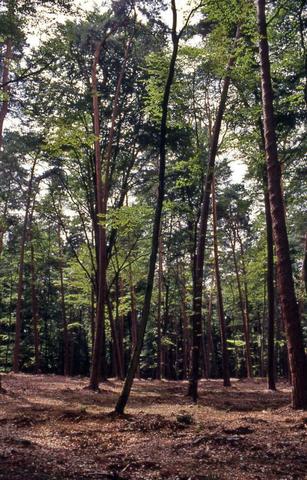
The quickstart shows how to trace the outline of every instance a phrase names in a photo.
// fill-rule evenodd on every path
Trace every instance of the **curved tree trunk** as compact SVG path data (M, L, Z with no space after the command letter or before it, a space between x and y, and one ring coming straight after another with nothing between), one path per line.
M270 65L265 12L265 0L257 0L257 13L259 37L259 48L261 71L262 104L263 114L268 186L274 241L276 249L277 265L277 282L279 291L282 313L286 332L290 367L292 378L292 400L293 408L307 408L307 369L303 338L298 306L295 293L285 215L285 211L281 186L281 170L278 156L273 104L273 93L271 80Z

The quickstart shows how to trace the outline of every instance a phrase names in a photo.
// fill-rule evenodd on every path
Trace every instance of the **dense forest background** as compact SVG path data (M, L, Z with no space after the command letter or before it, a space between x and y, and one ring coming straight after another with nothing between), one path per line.
M185 380L196 375L224 379L225 386L231 377L263 377L269 374L270 389L278 377L290 378L285 319L282 311L275 264L279 254L273 247L267 170L265 164L265 137L258 46L259 40L255 4L241 0L204 0L198 3L137 0L115 0L106 5L81 9L77 2L5 0L0 7L1 88L0 93L0 370L91 376L90 387L96 388L100 380L116 376L124 380L133 349L141 349L140 361L135 355L135 375L145 378ZM304 313L306 286L306 134L304 123L307 96L305 27L306 13L304 0L278 0L267 2L266 11L277 142L292 269L302 341L307 341L307 325ZM161 222L156 208L164 199ZM145 325L146 304L151 305ZM147 271L154 273L152 286Z

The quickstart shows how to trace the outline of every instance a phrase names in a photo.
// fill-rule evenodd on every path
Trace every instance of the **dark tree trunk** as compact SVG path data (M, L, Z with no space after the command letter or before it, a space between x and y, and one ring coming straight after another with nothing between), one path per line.
M259 37L259 49L261 69L262 104L263 112L265 143L269 197L272 221L274 243L276 248L277 268L277 282L279 291L282 313L285 326L288 347L289 361L293 387L292 404L294 409L307 408L307 370L302 331L297 301L296 300L286 224L285 213L281 184L281 170L278 157L273 104L273 93L271 80L270 65L265 12L265 0L257 0L257 12Z
M264 178L264 193L265 207L266 229L267 253L267 294L268 316L268 358L267 369L268 389L272 390L276 390L275 380L276 376L275 367L275 356L274 339L275 335L274 331L275 327L275 303L274 280L274 257L273 240L272 223L268 190L267 177L265 173Z
M164 91L162 106L162 116L160 129L159 166L159 182L158 195L155 212L153 228L151 250L145 295L141 320L140 322L136 347L133 352L132 358L128 370L125 382L121 393L114 410L119 414L124 412L125 407L127 403L137 368L142 348L147 324L149 316L155 269L158 248L161 217L164 197L165 183L166 136L167 130L167 117L170 92L173 81L175 70L175 66L178 52L179 36L176 32L177 22L177 16L175 0L172 0L173 23L172 30L172 35L173 49L169 67L168 76Z
M22 324L21 311L22 307L23 285L24 264L25 246L26 241L27 233L28 222L32 197L33 186L34 180L34 173L37 161L36 156L32 165L28 187L24 219L20 245L19 269L18 278L17 292L16 315L15 338L13 357L13 371L18 374L20 367L20 353L21 331Z
M211 187L215 164L215 160L218 148L219 136L230 83L230 77L228 73L224 79L220 101L216 116L211 140L206 178L204 184L197 243L195 255L193 282L193 313L191 317L192 329L192 363L188 393L194 402L197 402L198 394L199 363L201 342L202 308L202 298L203 282L204 262L207 228L209 212ZM232 54L228 62L227 71L229 73L234 64L235 59ZM235 44L240 36L240 30L238 26L237 30Z
M222 358L223 374L223 378L224 386L227 387L231 386L230 379L229 360L228 355L226 330L224 310L222 289L221 282L219 266L218 246L217 235L217 211L216 206L215 183L215 178L213 178L212 185L212 199L213 221L213 235L214 257L215 272L217 293L218 312L220 325L221 336Z

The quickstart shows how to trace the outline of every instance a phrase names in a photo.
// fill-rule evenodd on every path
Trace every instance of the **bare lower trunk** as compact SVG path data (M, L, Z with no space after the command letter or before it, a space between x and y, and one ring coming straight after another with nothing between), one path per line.
M16 314L15 339L13 357L13 370L15 373L19 373L20 364L20 354L21 332L22 323L21 312L22 307L23 285L24 263L25 247L29 215L30 211L30 207L32 196L35 169L37 158L35 158L32 165L29 182L27 196L25 212L22 232L20 244L19 270L18 277L17 293Z
M163 276L162 257L162 243L161 228L160 231L159 239L158 254L158 304L157 327L157 360L156 379L161 380L161 339L162 335L161 326L162 299L162 280Z
M278 157L273 104L273 94L270 70L269 49L267 37L265 10L265 0L257 0L257 12L259 37L259 49L261 69L262 102L263 114L266 158L268 181L268 186L274 241L276 249L277 279L282 313L286 332L290 367L292 379L293 391L292 400L293 408L307 408L307 369L302 332L298 307L295 294L285 215L284 202L281 187L281 170Z
M206 178L204 184L197 243L194 264L195 271L193 277L193 313L191 318L192 328L192 366L190 376L189 389L188 393L192 398L197 403L198 391L199 366L202 316L202 297L203 283L204 259L208 221L210 201L211 185L214 172L216 155L217 155L219 136L230 83L230 77L228 74L224 79L220 101L215 121L211 140ZM233 66L235 61L234 57L232 54L228 62L227 71L229 72ZM235 43L240 35L240 30L238 26Z
M30 228L31 258L30 268L31 272L31 297L32 317L33 321L34 343L34 365L35 373L38 373L40 370L40 349L39 326L39 319L37 299L36 282L35 258L33 241L32 224Z
M216 207L215 184L215 180L213 177L212 188L212 198L213 220L213 234L214 256L215 273L216 281L217 294L218 312L220 325L221 339L222 355L223 377L224 386L227 387L231 386L230 379L229 360L228 355L226 330L224 310L222 289L221 282L219 266L218 248L217 233L217 212Z
M236 277L238 290L239 299L239 303L242 317L243 329L245 344L245 360L247 377L250 378L252 377L252 367L250 347L249 331L248 322L248 318L246 314L246 307L244 303L241 282L235 248L235 232L234 237L231 241L231 244Z
M61 310L62 323L63 333L63 370L64 376L68 376L70 374L69 349L69 343L67 323L66 313L65 298L64 284L63 269L63 253L60 224L58 224L58 238L59 260L60 286Z

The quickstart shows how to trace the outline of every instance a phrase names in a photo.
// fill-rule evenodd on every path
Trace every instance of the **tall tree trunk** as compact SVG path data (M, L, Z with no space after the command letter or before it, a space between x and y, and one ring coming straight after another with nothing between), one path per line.
M211 187L218 147L219 136L230 83L230 78L229 73L235 62L235 59L232 53L229 59L227 67L227 74L224 79L220 101L218 108L211 138L206 178L204 184L197 243L194 263L193 288L193 313L191 317L192 329L192 363L188 393L192 398L194 402L197 402L198 392L199 364L202 316L202 300L204 261L208 219L209 213ZM240 28L238 27L236 33L235 46L240 35Z
M19 270L18 277L17 293L16 314L15 339L14 345L13 358L13 370L15 373L19 373L20 364L20 353L21 331L22 324L21 311L22 307L23 285L24 263L25 246L27 233L28 222L33 188L34 178L34 174L37 161L37 157L35 157L31 169L29 182L28 187L25 211L23 226L20 244Z
M35 202L33 199L33 204L30 216L29 223L30 228L29 231L29 236L31 256L30 264L31 278L31 297L32 317L33 321L34 343L34 365L35 373L40 373L40 349L39 324L39 317L37 300L36 281L35 259L33 237L33 214Z
M116 370L116 374L118 378L123 379L124 377L123 365L122 360L119 337L114 320L112 305L110 297L109 296L105 299L107 300L107 305L108 309L112 340L113 341L112 346L113 346L112 351L112 357L115 364Z
M175 0L171 0L173 17L172 34L172 38L173 48L162 103L162 115L160 128L159 165L159 180L158 195L155 212L153 227L151 250L145 295L141 319L138 334L137 343L132 356L123 389L118 399L115 410L118 414L123 413L128 400L132 385L139 361L140 356L143 345L144 337L149 316L157 254L158 248L161 217L164 197L165 183L166 138L167 128L167 117L170 92L173 81L175 70L175 66L178 52L179 36L176 31L177 27L177 14Z
M6 47L6 51L3 59L2 74L2 80L3 88L1 92L3 96L2 105L0 109L0 154L2 149L3 143L3 129L4 121L8 111L9 99L9 86L8 82L9 78L9 68L12 57L12 38L7 38L5 42Z
M109 182L110 166L116 122L119 111L119 99L121 87L125 71L132 39L130 38L125 47L124 60L117 81L112 109L111 124L109 131L108 141L104 157L104 183L102 183L102 173L100 143L100 131L99 110L97 86L97 67L103 42L98 42L96 46L92 68L93 109L94 119L95 147L96 177L97 212L99 224L98 229L98 267L97 271L98 281L97 304L96 313L96 329L91 372L89 388L94 390L98 389L101 372L104 379L105 375L105 307L107 291L107 282L106 278L107 272L107 236L106 227L102 220L106 218L109 187Z
M267 375L268 389L275 391L276 387L275 345L274 346L275 336L275 301L274 278L274 249L273 238L272 221L270 204L268 186L268 181L266 165L264 163L263 174L263 179L264 199L265 209L266 231L267 255L267 297L268 317L267 321L268 329L268 336L267 340L268 344L267 355L268 353L267 368ZM260 150L265 156L265 141L263 125L261 116L258 121L261 141Z
M266 229L267 255L267 294L268 316L268 358L267 371L268 389L272 390L276 390L275 379L276 375L275 368L275 353L274 342L275 332L274 334L275 326L275 303L274 280L274 260L273 237L272 224L267 178L266 173L264 176L264 193L265 207Z
M101 372L101 362L105 370L105 285L106 281L104 273L106 264L106 250L105 252L106 236L105 227L98 223L96 239L97 265L97 281L96 304L96 311L95 332L89 388L96 390L98 389ZM97 42L92 65L92 88L93 100L92 98L95 141L94 143L95 155L95 180L96 208L97 222L102 219L98 217L103 214L103 196L102 173L101 162L99 106L97 84L97 68L103 41Z
M233 232L234 236L233 240L231 237L231 245L233 256L234 265L239 297L239 303L242 316L243 329L245 344L245 360L247 377L250 378L252 377L252 364L251 359L250 344L248 322L248 318L246 314L246 307L244 302L243 297L241 282L240 276L236 254L235 248L236 240L236 235L234 230Z
M217 293L218 311L220 326L221 336L222 358L223 374L223 378L224 386L227 387L231 386L230 379L229 360L228 356L226 328L224 310L222 289L221 282L219 266L218 246L217 235L217 211L216 206L215 183L215 178L213 178L212 185L212 199L213 221L213 235L214 257L215 272Z
M163 271L163 267L162 260L163 262L162 244L161 225L160 229L158 249L158 302L157 325L157 360L156 379L161 380L161 346L162 330L161 326L162 320L161 322L162 302L162 293Z
M63 370L64 376L68 376L70 374L69 349L69 341L67 321L66 315L65 296L64 286L63 267L63 251L61 235L61 228L59 223L57 232L58 238L59 264L60 282L60 287L61 309L61 316L63 332Z
M178 268L178 278L180 297L180 308L182 320L183 344L183 377L184 379L188 378L189 369L190 351L190 337L189 318L187 313L186 296L186 287L185 282L182 271L182 278L180 278L180 272Z
M265 144L269 195L274 241L276 249L277 265L277 277L282 313L286 332L290 367L292 379L292 403L294 409L307 408L307 368L300 317L295 293L285 216L285 212L281 186L281 170L278 156L273 104L273 92L271 79L265 8L265 0L257 0L257 13L259 37L259 48L261 72L262 103L264 126Z
M248 294L247 277L247 273L246 269L244 252L242 240L240 236L238 226L236 232L237 237L240 247L240 252L241 256L240 257L242 268L243 280L244 294L243 299L243 303L245 323L245 334L247 347L249 365L248 376L250 378L253 376L252 371L251 348L250 347L251 343L250 334L250 326L249 307Z

